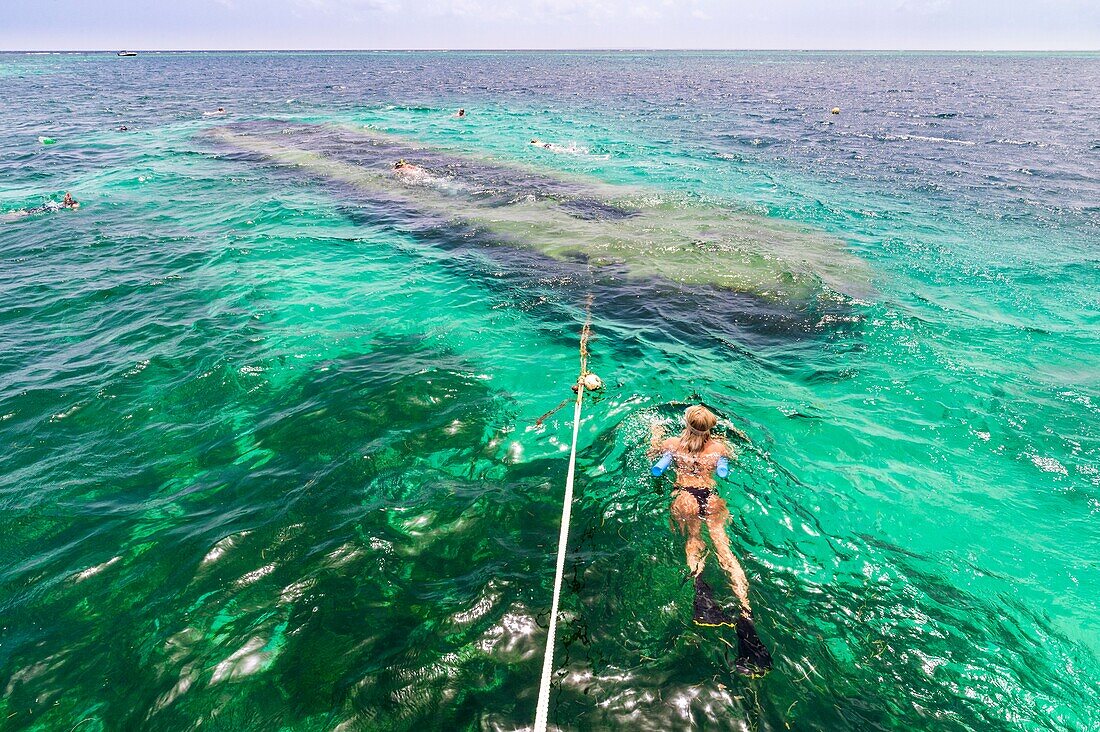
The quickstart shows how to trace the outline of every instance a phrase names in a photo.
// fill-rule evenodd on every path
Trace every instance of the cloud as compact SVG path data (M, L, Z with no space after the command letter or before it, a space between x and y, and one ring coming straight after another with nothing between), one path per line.
M426 4L426 11L431 15L449 15L462 18L467 17L480 17L486 15L486 10L478 0L436 0ZM514 13L506 14L502 17L514 17Z
M664 15L662 11L647 5L636 5L628 9L629 16L646 21L653 22L660 19Z
M327 15L350 14L354 19L359 17L365 12L398 13L402 8L400 0L289 0L290 6L295 14L308 13L323 13ZM216 0L220 2L231 2L234 0Z
M1100 2L1094 0L856 0L745 0L734 3L727 0L373 0L186 0L169 3L150 3L146 0L50 0L56 11L43 16L32 3L7 1L0 29L0 49L44 49L131 46L142 48L489 48L505 46L532 48L620 47L909 48L1094 49L1100 46Z
M562 23L606 21L625 18L631 18L648 22L654 22L666 17L690 15L703 20L709 17L698 9L699 0L661 0L646 2L635 0L529 0L522 4L501 0L430 0L422 6L426 14L434 16L451 16L461 18L476 18L487 22L504 21L526 21L532 23Z
M952 0L898 0L895 5L895 10L921 15L934 15L942 13L948 10L952 4Z

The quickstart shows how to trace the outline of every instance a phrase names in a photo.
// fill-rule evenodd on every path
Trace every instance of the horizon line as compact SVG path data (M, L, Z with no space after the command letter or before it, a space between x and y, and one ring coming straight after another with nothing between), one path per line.
M13 49L0 49L0 53L117 53L121 51L131 51L137 53L371 53L465 52L528 53L532 52L563 53L697 52L710 53L771 52L820 53L1100 53L1100 48L819 48L795 48L791 47L759 48L685 48L639 47L539 48L445 48L441 47L421 48L151 48L53 49L37 48Z

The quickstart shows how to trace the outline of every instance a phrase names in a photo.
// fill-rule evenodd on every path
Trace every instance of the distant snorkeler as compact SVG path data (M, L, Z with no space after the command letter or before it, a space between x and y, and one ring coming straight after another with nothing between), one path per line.
M394 163L392 170L395 175L406 184L416 186L428 186L439 190L445 193L454 193L467 188L465 184L436 174L422 167L409 162L404 159L400 159Z
M588 155L589 149L572 143L568 145L542 141L536 138L532 138L529 144L557 153L561 153L575 155Z
M661 456L651 471L658 476L671 466L676 474L671 514L679 529L688 536L685 549L688 568L694 580L694 622L704 627L735 627L739 643L736 672L750 676L767 674L772 665L771 656L756 632L750 604L748 578L732 552L726 526L730 518L726 502L717 495L715 475L725 478L729 470L729 460L734 454L727 442L712 433L718 421L716 415L700 404L686 409L684 429L679 436L665 439L662 425L653 425L649 455L654 458ZM720 566L727 576L732 590L741 605L737 619L732 619L714 599L712 590L702 577L707 551L702 536L702 525L705 521Z
M75 200L68 191L66 192L61 203L53 201L49 201L43 205L28 209L20 209L3 215L2 220L9 221L32 215L58 211L64 209L75 210L80 207L80 203Z
M396 174L407 179L418 180L422 180L428 177L429 173L423 168L414 164L408 162L402 158L394 163L393 169Z

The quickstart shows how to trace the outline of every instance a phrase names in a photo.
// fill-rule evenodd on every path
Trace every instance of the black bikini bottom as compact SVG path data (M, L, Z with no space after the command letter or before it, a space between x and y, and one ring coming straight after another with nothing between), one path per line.
M708 501L712 491L708 488L688 487L683 487L679 490L684 490L694 497L699 507L699 516L706 516L708 511Z

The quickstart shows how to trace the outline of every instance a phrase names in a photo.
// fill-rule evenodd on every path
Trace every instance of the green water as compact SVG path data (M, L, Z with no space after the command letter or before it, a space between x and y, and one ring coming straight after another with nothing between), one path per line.
M536 427L536 419L570 395L586 295L593 294L592 367L608 388L585 407L550 720L566 729L1090 729L1100 725L1100 537L1098 273L1094 99L1076 98L1077 121L1027 121L1096 72L1095 58L833 57L826 71L798 56L468 56L464 55L150 56L125 73L110 58L0 56L16 114L0 110L0 214L73 192L82 208L0 220L0 513L7 528L0 558L0 729L516 729L533 720L571 424L568 408ZM226 147L210 131L267 121L372 130L422 144L424 156L467 156L524 176L587 184L800 226L863 264L872 284L865 294L783 303L551 258L492 242L408 208L387 209L348 182ZM668 528L669 483L650 479L644 452L652 419L674 419L687 400L704 400L750 436L721 492L731 506L733 547L748 571L758 626L776 661L768 677L749 681L730 672L730 637L693 627L680 538ZM813 106L823 86L846 111L837 122ZM533 135L588 151L557 154L528 144ZM957 85L922 89L912 63ZM712 558L706 577L731 600ZM229 117L201 116L224 103Z

